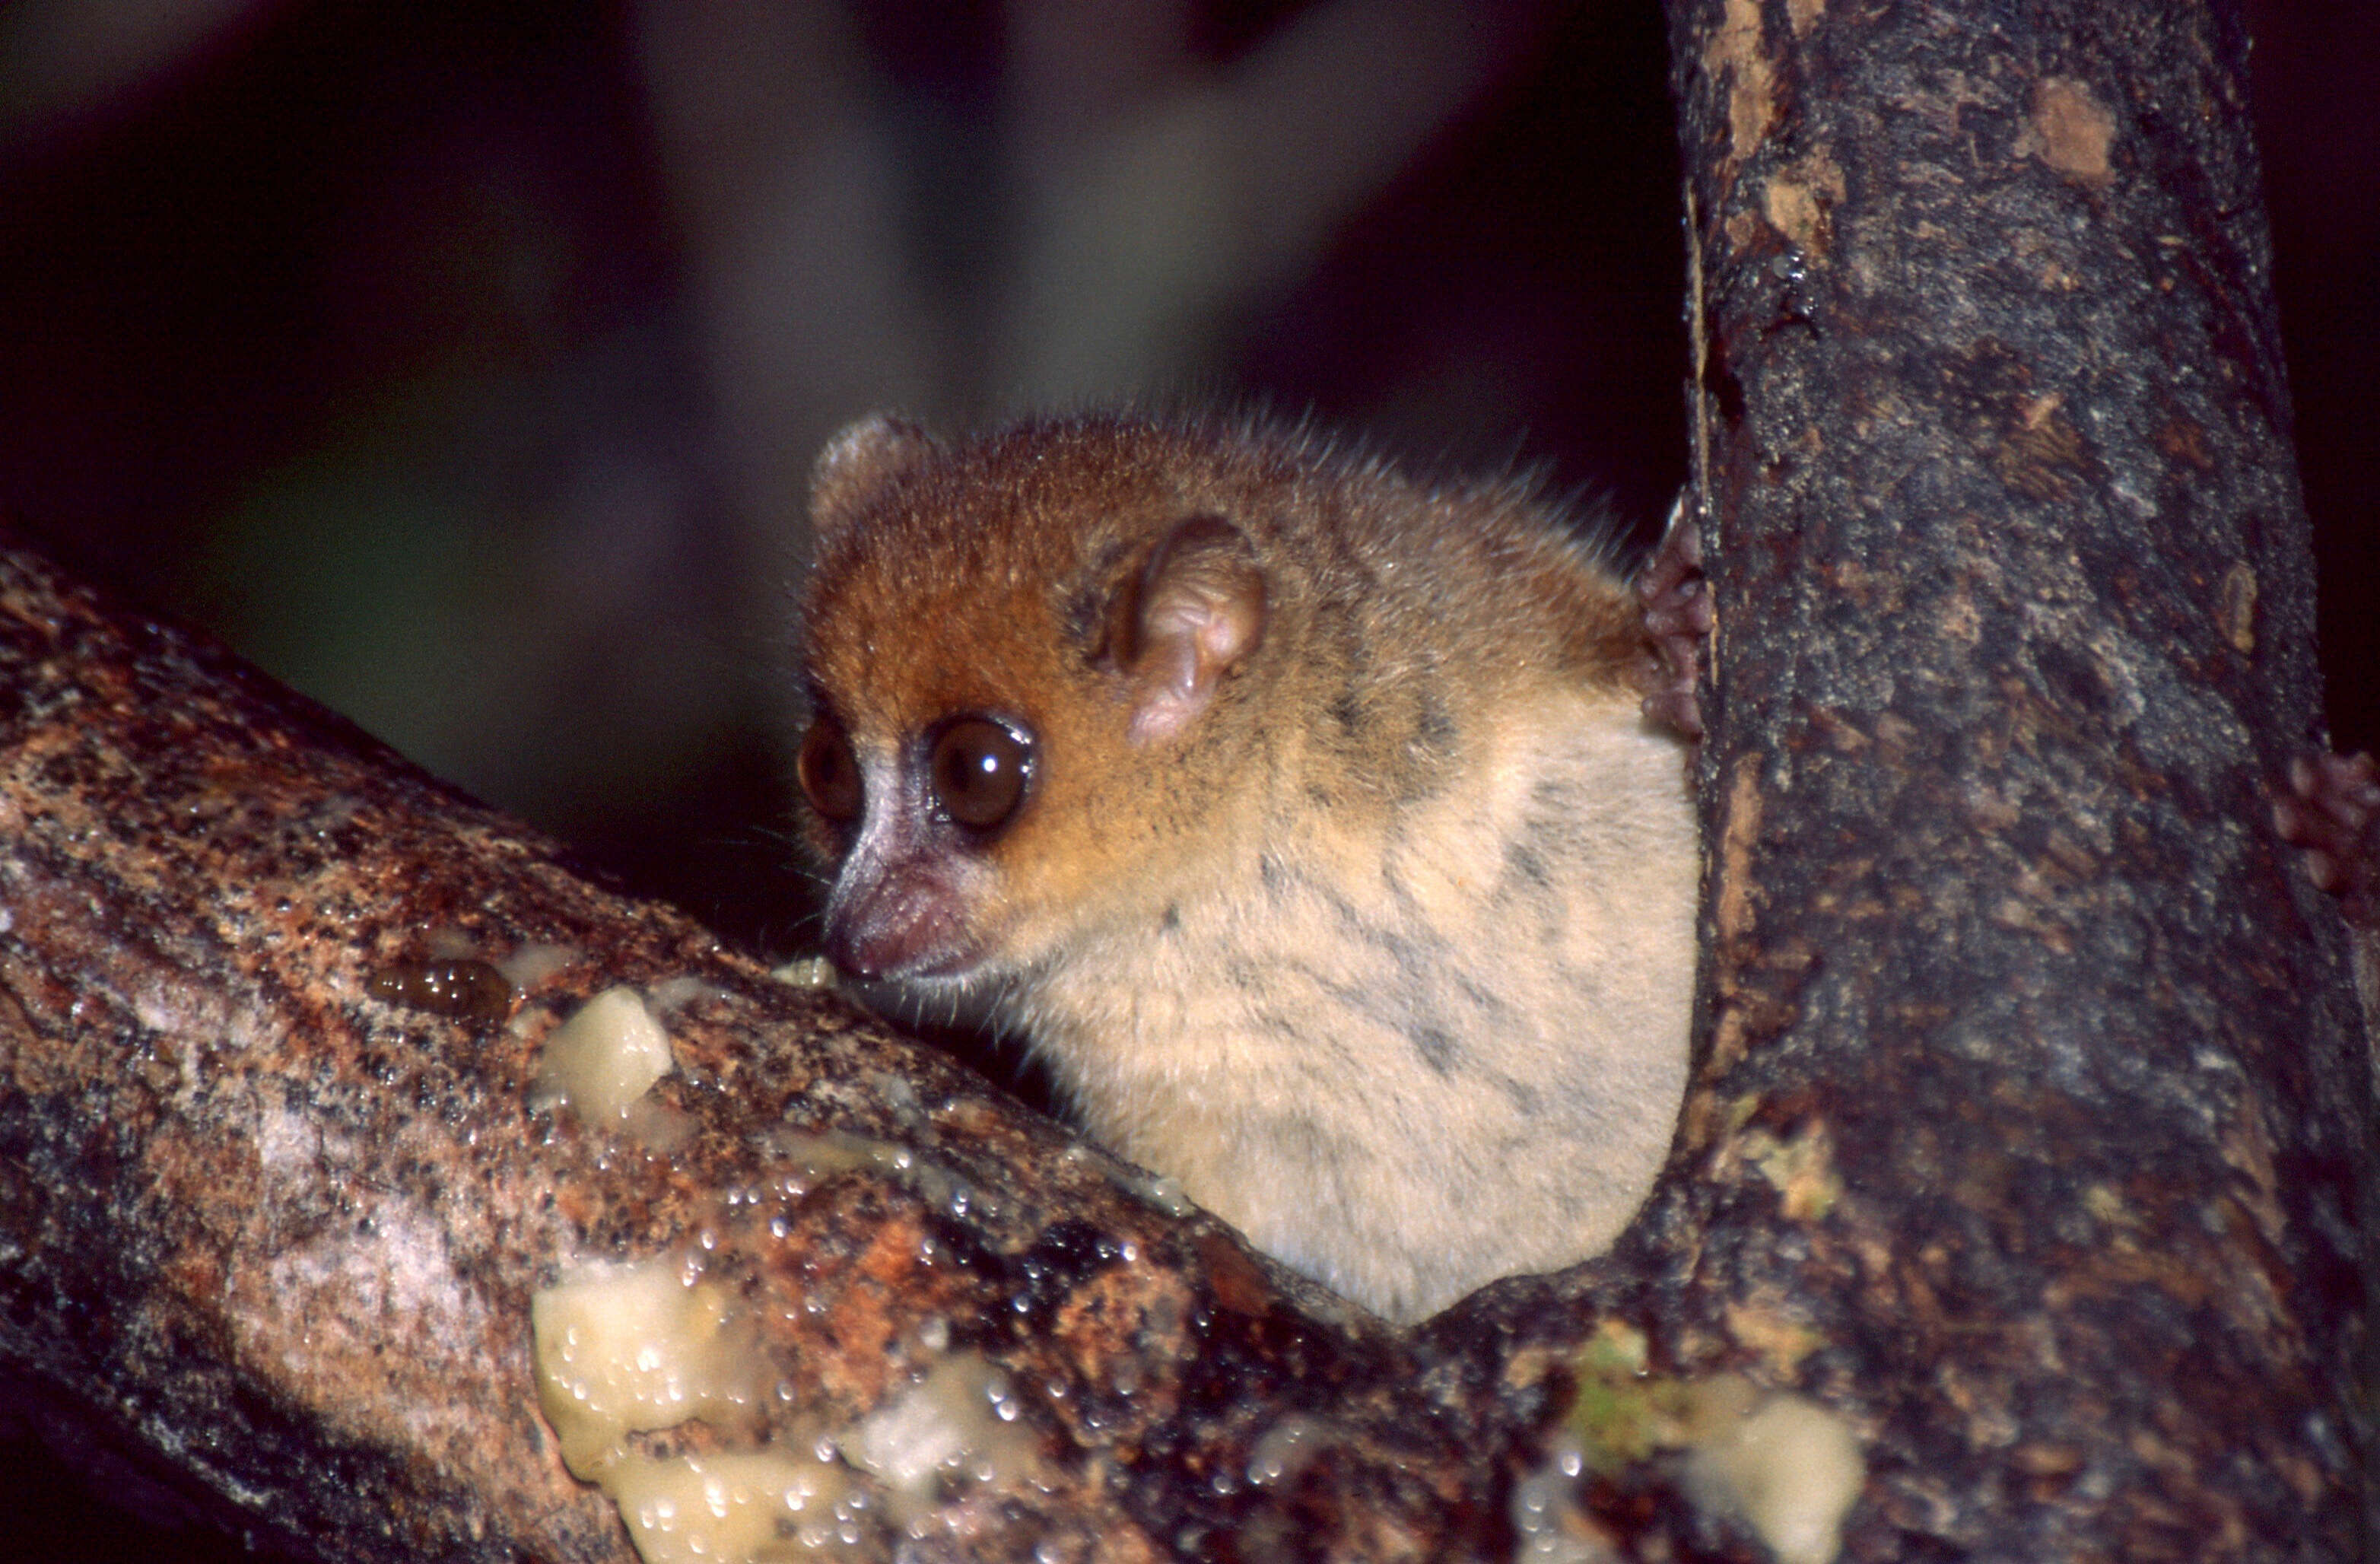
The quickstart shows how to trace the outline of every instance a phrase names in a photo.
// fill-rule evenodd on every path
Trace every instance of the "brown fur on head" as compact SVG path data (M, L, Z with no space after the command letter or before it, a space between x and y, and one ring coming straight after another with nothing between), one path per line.
M949 445L880 417L846 430L821 458L812 497L820 550L803 611L806 661L820 721L842 727L867 779L865 815L840 826L814 814L812 838L827 855L854 856L829 910L829 951L863 976L957 976L1028 969L1086 927L1157 920L1185 866L1208 872L1233 843L1281 827L1283 812L1325 810L1342 826L1451 785L1470 713L1530 681L1624 683L1643 650L1643 629L1623 590L1584 576L1537 518L1514 522L1512 490L1424 491L1376 464L1330 455L1297 435L1244 427L1089 418L1036 424ZM934 724L968 713L993 718L1030 738L1031 771L1021 804L995 830L972 830L937 817L920 777ZM1415 525L1438 590L1457 597L1439 612L1411 590L1375 590L1380 573L1416 568Z

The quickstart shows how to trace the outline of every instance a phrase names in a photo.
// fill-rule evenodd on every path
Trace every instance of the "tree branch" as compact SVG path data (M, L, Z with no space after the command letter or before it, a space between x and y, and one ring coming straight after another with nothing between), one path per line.
M1354 1558L1455 1558L1495 1534L1499 1462L1553 1388L1489 1378L1493 1352L1448 1355L1403 1340L1245 1251L1226 1230L933 1053L892 1036L837 1000L775 981L671 910L626 902L571 875L543 842L433 783L345 724L184 635L112 610L18 548L0 559L0 1347L11 1404L86 1450L111 1450L209 1522L312 1557L371 1559L630 1557L611 1505L565 1473L531 1380L530 1297L568 1267L660 1258L724 1291L759 1400L742 1418L633 1438L640 1455L846 1443L940 1362L978 1353L1004 1371L1032 1457L1002 1482L950 1481L938 1507L851 1470L853 1557L883 1557L913 1520L971 1558L1032 1558L1036 1546L1148 1556L1249 1526L1288 1528ZM641 1116L608 1131L537 1097L543 1040L588 996L625 982L666 1022L673 1062ZM526 991L508 1019L484 983L429 981L431 962L506 964ZM1294 1481L1253 1461L1269 1433Z

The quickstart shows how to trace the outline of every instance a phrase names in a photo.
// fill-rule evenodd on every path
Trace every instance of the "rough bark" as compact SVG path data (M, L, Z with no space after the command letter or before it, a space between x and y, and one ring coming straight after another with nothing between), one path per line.
M590 886L518 827L443 789L339 721L182 634L118 612L14 549L0 570L0 1409L32 1417L107 1473L117 1497L175 1503L267 1546L337 1559L632 1558L611 1506L564 1472L531 1387L528 1298L564 1266L598 1258L681 1258L732 1291L767 1363L769 1430L809 1443L851 1427L946 1353L976 1350L1005 1368L1039 1460L1027 1480L931 1509L925 1556L993 1559L1213 1552L1232 1534L1294 1535L1336 1557L1440 1558L1497 1546L1500 1467L1560 1377L1490 1378L1496 1353L1404 1340L1249 1255L1210 1218L1169 1216L1140 1177L838 1000L776 982L681 916ZM667 1152L531 1102L540 1044L562 1012L616 981L664 997L675 1066L654 1091L684 1138ZM573 959L529 986L508 1021L478 988L425 984L407 963L502 955L556 947ZM820 1170L784 1132L854 1135L888 1151ZM843 1557L888 1558L903 1530L879 1506ZM1283 1473L1251 1456L1291 1413L1305 1413ZM665 1436L661 1448L753 1445L749 1427Z
M1844 1411L1863 1433L1870 1480L1844 1539L1851 1557L2346 1558L2359 1556L2357 1410L2371 1104L2337 914L2313 892L2268 827L2270 793L2290 757L2320 744L2308 534L2295 482L2237 14L2228 6L2125 0L2069 8L1671 0L1696 278L1698 468L1717 624L1704 783L1712 823L1706 996L1709 1037L1659 1224L1679 1246L1658 1303L1685 1370L1725 1360Z

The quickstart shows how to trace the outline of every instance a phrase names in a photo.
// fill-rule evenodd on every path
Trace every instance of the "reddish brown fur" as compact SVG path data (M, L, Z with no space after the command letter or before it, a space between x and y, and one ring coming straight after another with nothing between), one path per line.
M1428 782L1433 761L1419 749L1410 672L1376 649L1408 649L1467 674L1466 702L1490 707L1533 681L1628 685L1645 646L1640 612L1615 579L1578 568L1579 545L1555 540L1510 483L1426 491L1379 463L1333 455L1305 435L1270 430L1096 417L1025 426L978 443L942 448L911 436L867 478L821 488L818 500L819 555L804 612L806 661L815 689L836 692L854 738L900 734L921 714L1009 708L1026 691L1042 746L1042 785L1014 827L987 850L1003 870L1009 915L1030 928L1033 908L1105 903L1184 847L1205 855L1204 821L1266 761L1283 711L1320 712L1345 694L1383 709L1352 734L1335 770L1345 784L1333 807L1364 810ZM1128 741L1129 692L1111 663L1115 627L1101 617L1086 637L1069 612L1086 600L1105 607L1172 523L1201 513L1227 516L1257 543L1271 579L1266 649L1245 674L1228 681L1197 734L1165 756L1169 785L1154 797L1142 782L1150 758ZM1416 506L1430 510L1427 530L1450 554L1433 569L1446 594L1479 600L1429 603L1405 592L1364 593L1354 624L1317 618L1317 599L1348 597L1348 576L1408 545ZM1333 546L1317 556L1317 530Z
M1183 1184L1274 1253L1396 1318L1418 1318L1490 1276L1569 1263L1610 1242L1659 1166L1682 1085L1696 855L1677 743L1640 720L1638 681L1656 661L1629 590L1520 485L1427 486L1294 433L1257 427L1085 417L945 446L882 419L854 427L828 451L814 496L820 552L804 613L812 698L847 733L871 793L865 817L847 831L812 820L821 852L847 854L828 920L837 957L937 993L984 988L1043 1053L1093 1134ZM914 794L919 754L937 722L989 715L1035 735L1038 770L1022 808L993 835L958 832ZM1213 634L1162 667L1191 671L1187 700L1148 720L1167 695L1142 643L1201 621ZM1168 539L1199 561L1187 587L1171 572Z

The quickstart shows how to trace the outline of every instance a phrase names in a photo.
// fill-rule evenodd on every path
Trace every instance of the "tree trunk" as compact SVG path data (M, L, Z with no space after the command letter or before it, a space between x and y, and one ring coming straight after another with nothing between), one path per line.
M2350 1558L2359 1552L2357 1426L2372 1103L2339 924L2268 827L2270 791L2291 756L2321 746L2308 531L2296 485L2238 17L2228 5L2127 0L2075 7L1828 6L1822 0L1671 0L1694 254L1697 460L1716 622L1704 781L1712 835L1705 994L1709 1037L1661 1217L1678 1237L1706 1226L1660 1305L1682 1337L1710 1328L1755 1358L1757 1378L1805 1388L1861 1428L1870 1480L1847 1539L1855 1557Z

